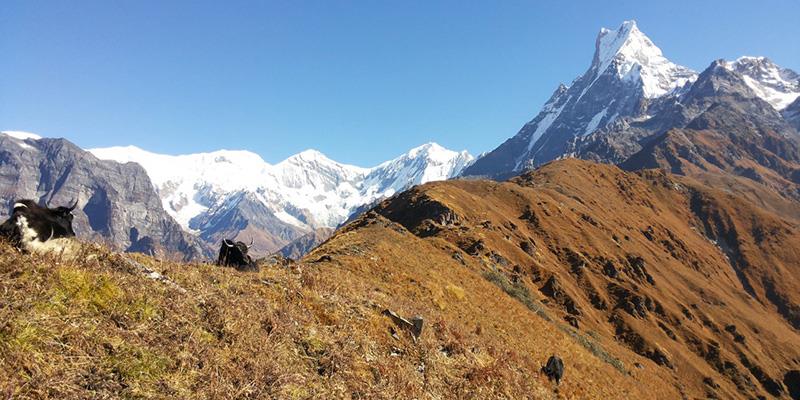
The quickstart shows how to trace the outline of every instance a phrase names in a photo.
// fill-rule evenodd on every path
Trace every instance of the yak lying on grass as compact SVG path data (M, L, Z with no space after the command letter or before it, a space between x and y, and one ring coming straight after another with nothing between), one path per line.
M62 206L54 208L44 207L29 199L22 199L14 203L11 215L0 227L0 235L21 250L34 253L47 254L65 254L72 253L78 244L74 241L75 234L72 227L73 216L72 212L77 206L77 200L69 207Z
M221 266L228 266L233 267L240 271L258 271L258 267L252 258L248 254L248 250L253 246L253 239L249 245L248 245L243 242L224 239L221 244L219 254L216 265Z

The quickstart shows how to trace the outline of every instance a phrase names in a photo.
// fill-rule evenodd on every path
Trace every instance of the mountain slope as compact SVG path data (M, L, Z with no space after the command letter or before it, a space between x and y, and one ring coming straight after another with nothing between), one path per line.
M751 88L744 76L732 71L723 61L716 61L701 75L691 89L672 110L654 119L669 119L685 123L673 122L674 128L651 138L640 151L620 165L629 170L660 167L685 175L697 176L710 173L739 175L763 184L794 199L800 199L800 137L775 109ZM612 136L615 132L605 133Z
M363 230L363 236L339 238L336 247L363 247L369 256L388 255L395 259L410 245L431 253L412 255L402 274L365 263L365 258L342 255L337 262L306 263L291 268L262 265L262 272L246 274L210 265L161 262L148 257L136 257L133 264L121 256L91 249L92 261L53 263L47 259L19 254L0 242L0 289L5 293L0 334L0 391L14 398L59 399L113 398L277 398L281 399L336 398L396 399L402 398L552 398L558 393L569 398L674 398L678 393L651 376L642 376L644 383L609 366L561 331L544 322L480 276L461 274L458 262L410 235L377 226ZM402 313L421 313L426 320L419 341L380 313L386 308ZM553 349L566 358L567 375L558 388L537 371ZM148 278L130 266L137 265L165 274L178 288ZM443 291L437 304L418 296L428 291ZM370 235L385 245L378 250L365 236Z
M301 237L294 240L280 249L278 253L284 257L294 260L300 259L303 256L332 236L335 230L332 228L321 227Z
M782 114L785 120L790 124L800 133L800 97L792 103L783 110Z
M101 160L64 139L44 139L32 134L21 132L3 132L0 136L0 190L5 203L1 213L5 216L16 199L27 198L53 205L65 205L74 200L78 200L78 207L75 212L74 229L77 235L83 239L104 242L119 250L128 250L173 257L198 258L209 254L192 236L184 233L181 228L163 209L146 172L140 166Z
M800 368L800 295L800 257L793 244L800 239L800 226L795 218L800 208L797 202L781 203L788 208L776 214L747 199L702 184L692 179L651 170L628 174L615 167L572 159L554 162L505 183L463 180L421 185L381 204L374 211L465 262L465 266L518 284L517 292L528 290L532 299L545 303L545 312L597 337L615 341L654 364L645 364L643 374L668 373L668 382L688 398L754 398L758 396L786 397L798 389L789 372ZM764 200L774 195L762 186L752 186Z
M321 227L334 227L343 222L357 209L412 186L429 181L447 179L460 173L473 159L468 153L450 151L434 143L428 143L394 159L372 168L364 168L338 163L313 150L307 150L274 165L268 164L256 154L245 151L226 151L176 156L155 154L131 146L89 150L102 159L139 163L148 171L167 211L175 217L187 231L196 233L210 245L216 245L222 237L256 240L256 254L266 254L276 251L294 240Z

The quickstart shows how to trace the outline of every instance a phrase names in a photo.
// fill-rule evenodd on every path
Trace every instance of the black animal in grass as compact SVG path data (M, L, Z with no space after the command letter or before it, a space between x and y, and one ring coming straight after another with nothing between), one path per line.
M77 206L77 199L72 205L67 207L63 206L52 208L41 206L32 200L24 199L14 202L11 215L0 227L0 235L16 247L24 251L40 253L65 253L74 249L76 244L72 238L75 236L72 226L73 216L72 212Z
M547 362L545 366L542 367L542 371L546 374L551 381L555 380L557 384L560 384L560 380L562 379L564 372L564 367L563 362L561 358L555 355L551 355Z
M235 241L227 239L224 239L221 244L219 253L216 265L221 266L228 266L233 267L240 271L258 271L258 267L254 260L248 255L248 250L252 247L253 243L252 238L249 245L241 241Z

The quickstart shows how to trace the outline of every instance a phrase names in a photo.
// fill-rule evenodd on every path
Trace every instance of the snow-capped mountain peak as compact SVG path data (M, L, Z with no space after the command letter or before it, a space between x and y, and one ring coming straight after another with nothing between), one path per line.
M336 163L320 151L313 149L308 149L293 155L289 157L282 162L296 163L298 164L310 162L317 162L327 164Z
M613 67L619 78L631 80L641 80L643 95L647 98L654 98L665 94L679 87L696 78L696 73L688 68L674 64L664 57L662 51L643 33L639 30L635 21L624 21L617 30L601 29L596 41L596 48L592 68L597 76L607 71L609 67Z
M275 167L280 168L302 167L307 168L325 168L338 170L350 175L355 174L366 173L369 169L351 165L340 163L329 158L319 150L309 149L291 156L275 165Z
M383 163L371 169L364 181L365 193L370 197L386 197L406 189L411 186L433 181L444 180L458 175L461 171L472 163L474 159L467 151L458 152L447 149L433 142L421 145L394 159Z
M434 142L429 142L410 150L405 154L400 156L399 158L406 158L410 159L415 158L423 158L435 162L446 162L460 157L467 160L471 160L471 156L466 151L458 152L447 149Z
M734 61L724 63L724 67L743 76L746 84L761 98L771 104L775 109L780 111L785 108L800 96L800 74L788 68L782 68L765 57L743 56Z
M219 150L211 152L175 156L150 152L134 146L118 146L106 148L88 149L92 154L101 159L108 159L123 163L128 162L135 162L141 164L147 171L154 185L158 187L170 183L174 184L178 181L205 182L214 182L230 190L241 189L252 187L251 179L255 178L261 174L265 168L272 167L257 154L249 151L239 150ZM181 178L176 181L176 177Z
M594 57L594 65L598 65L600 72L604 71L618 54L633 56L641 55L644 59L650 56L662 57L662 53L638 28L635 21L624 21L620 27L616 30L612 30L604 27L600 29L596 42L596 49Z
M535 118L526 124L514 137L474 163L464 172L468 175L506 177L530 167L572 154L576 141L588 136L622 118L637 118L643 116L650 104L656 103L655 99L675 94L697 79L697 73L688 68L673 63L663 56L662 52L638 27L635 21L625 21L615 30L601 28L595 42L595 50L591 64L586 72L572 81L571 86L560 85Z
M407 155L411 157L415 157L421 153L428 153L440 151L450 151L433 142L429 142L414 148L408 151Z

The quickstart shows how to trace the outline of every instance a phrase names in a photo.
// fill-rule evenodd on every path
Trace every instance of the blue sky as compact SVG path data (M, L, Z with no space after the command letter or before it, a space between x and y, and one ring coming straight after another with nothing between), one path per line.
M32 131L46 136L65 137L84 147L132 144L154 151L175 154L227 148L252 150L271 163L308 148L316 148L336 160L368 167L430 140L453 149L466 149L474 154L493 149L533 117L560 82L568 83L589 67L598 30L602 27L617 28L624 19L633 19L672 61L700 71L717 58L732 59L742 55L766 55L782 66L800 70L800 1L583 1L205 1L3 1L0 13L0 129Z

